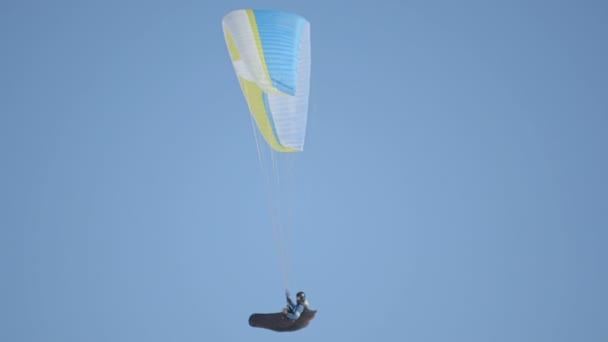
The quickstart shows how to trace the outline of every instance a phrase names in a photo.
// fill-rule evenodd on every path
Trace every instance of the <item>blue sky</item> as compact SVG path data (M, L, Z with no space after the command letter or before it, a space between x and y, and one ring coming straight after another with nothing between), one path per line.
M98 1L1 1L0 12L0 341L251 341L343 341L608 341L608 270L608 196L608 74L607 59L608 5L601 1ZM289 255L291 262L289 285L293 293L303 288L319 314L308 329L286 335L248 327L247 318L253 312L274 312L283 306L283 286L251 124L224 42L220 18L237 8L270 8L297 12L311 21L312 63L310 110L305 152L297 156Z

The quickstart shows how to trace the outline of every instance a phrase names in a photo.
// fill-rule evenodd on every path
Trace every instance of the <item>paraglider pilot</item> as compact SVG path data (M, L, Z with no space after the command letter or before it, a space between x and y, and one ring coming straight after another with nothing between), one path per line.
M298 292L296 298L296 303L294 304L289 295L288 290L286 292L287 307L282 312L270 313L255 313L250 316L249 321L249 325L253 327L262 328L280 332L289 332L299 330L307 327L316 314L317 310L312 310L308 307L308 303L304 292Z
M305 293L301 291L296 294L296 302L295 306L289 294L289 291L286 291L287 307L283 311L287 318L293 320L297 320L308 305L306 298Z

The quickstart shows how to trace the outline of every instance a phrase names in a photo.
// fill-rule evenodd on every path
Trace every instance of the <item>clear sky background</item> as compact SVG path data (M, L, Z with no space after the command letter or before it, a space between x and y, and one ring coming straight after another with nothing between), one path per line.
M50 1L0 0L0 340L53 342L212 341L519 341L608 341L608 66L608 4L604 1L519 0L497 1L218 1ZM274 312L284 306L283 286L251 124L225 45L220 19L231 10L250 7L288 10L301 14L312 23L312 71L309 122L305 150L296 160L294 227L290 229L291 291L305 290L318 316L307 329L287 335L249 327L246 321L252 312Z

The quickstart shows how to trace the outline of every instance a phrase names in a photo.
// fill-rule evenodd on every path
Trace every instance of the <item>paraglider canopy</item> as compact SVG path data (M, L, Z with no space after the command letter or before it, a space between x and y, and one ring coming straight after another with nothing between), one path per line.
M233 65L251 114L258 128L268 145L277 152L299 152L303 150L307 121L310 75L310 25L307 20L296 14L273 10L242 9L230 12L222 20L225 39Z

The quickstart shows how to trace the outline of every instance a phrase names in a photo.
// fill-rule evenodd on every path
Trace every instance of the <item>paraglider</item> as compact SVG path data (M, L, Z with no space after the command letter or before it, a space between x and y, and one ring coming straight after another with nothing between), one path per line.
M224 16L222 23L225 40L234 69L251 115L260 165L266 174L265 180L275 237L278 243L283 280L286 290L288 274L287 249L284 242L289 225L285 220L286 213L290 213L289 198L284 197L290 183L288 178L293 174L291 159L288 157L303 151L307 126L311 60L310 43L310 23L298 14L272 10L240 9L231 12ZM316 314L316 310L309 309L304 292L298 292L296 305L291 300L287 292L288 307L282 312L266 314L257 313L250 316L249 323L252 327L258 327L278 331L294 331L306 327ZM289 162L289 172L279 175L282 161ZM269 147L269 159L264 151L264 145Z
M308 302L304 293L299 291L296 297L297 302L294 304L289 296L289 292L286 292L287 306L283 311L279 313L261 314L257 313L250 316L249 321L250 326L268 329L279 332L295 331L306 327L315 316L317 310L312 310L308 308Z
M305 293L301 291L297 293L296 298L298 304L294 304L289 295L288 290L286 292L287 307L283 311L287 317L293 320L297 320L303 312L308 306L308 302L306 299Z

